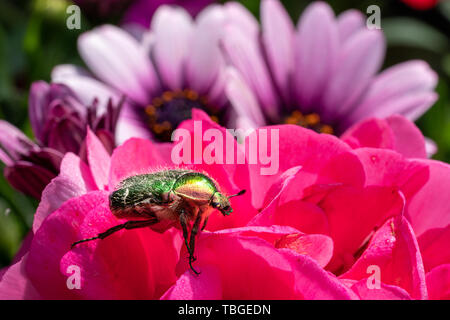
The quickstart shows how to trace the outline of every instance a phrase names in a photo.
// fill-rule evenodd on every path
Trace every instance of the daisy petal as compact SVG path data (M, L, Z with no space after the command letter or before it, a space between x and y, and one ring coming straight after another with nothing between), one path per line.
M378 30L372 30L362 29L345 43L342 49L334 71L329 82L329 86L324 94L323 106L324 110L324 122L333 122L337 116L348 113L351 108L366 88L372 78L381 66L384 57L385 49L385 42L382 33Z
M369 116L384 117L393 113L407 114L411 115L410 119L414 120L420 115L414 112L422 112L432 105L437 96L431 91L436 87L437 81L437 74L430 68L428 64L422 61L414 60L402 63L387 69L374 78L364 99L354 111L351 115L351 120L355 122Z
M276 120L279 116L277 110L278 103L276 93L271 80L269 72L265 64L264 59L256 41L244 33L242 33L240 29L235 26L230 25L226 29L223 40L223 45L226 56L241 74L250 87L255 91L264 110L270 118Z
M286 102L289 102L289 86L290 76L294 67L294 46L293 42L294 38L294 26L289 16L284 8L278 0L266 0L261 2L262 37L266 53L277 84Z
M84 105L91 105L96 98L101 106L106 106L110 98L114 104L120 102L120 94L114 89L95 79L84 69L71 65L57 65L52 71L51 77L53 83L59 83L70 87Z
M237 71L230 66L227 70L226 94L232 105L233 105L238 116L244 116L251 120L250 121L258 126L264 125L264 117L262 113L256 98L245 82Z
M172 7L163 5L157 10L152 20L151 29L154 35L154 44L153 53L158 69L160 75L165 85L173 90L182 88L184 84L184 77L183 73L184 65L187 55L191 47L191 39L193 27L191 16L183 9L179 7Z
M309 6L302 15L299 21L298 28L298 34L296 40L296 55L295 82L296 90L299 102L305 112L309 112L313 107L315 101L323 91L331 72L335 65L338 53L338 34L333 11L328 4L320 1Z
M85 33L80 36L78 43L79 52L83 59L92 71L101 79L115 88L130 96L134 100L141 104L146 104L148 99L148 93L157 87L156 75L150 62L136 40L124 30L110 25L105 25Z
M224 9L227 15L227 19L229 24L235 25L243 32L244 32L252 38L256 39L259 33L259 25L256 19L241 3L237 2L228 2L224 5Z
M362 28L364 27L365 23L365 16L359 11L354 9L350 9L343 12L337 18L337 23L339 35L339 39L341 43L345 42L353 35Z
M201 94L205 94L214 82L218 75L219 71L223 65L223 59L219 47L219 39L222 32L226 16L221 6L217 5L213 5L208 7L200 13L196 21L194 28L195 37L192 38L189 55L187 57L187 80L191 89L195 90Z

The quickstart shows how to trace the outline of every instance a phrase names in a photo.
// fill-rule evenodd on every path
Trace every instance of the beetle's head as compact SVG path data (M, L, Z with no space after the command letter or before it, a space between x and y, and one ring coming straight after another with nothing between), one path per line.
M229 199L235 196L237 196L241 195L245 193L245 190L241 190L240 192L234 195L228 196L228 197L219 192L215 192L211 199L210 204L213 208L217 209L225 216L226 216L230 215L233 211L232 207L231 207Z

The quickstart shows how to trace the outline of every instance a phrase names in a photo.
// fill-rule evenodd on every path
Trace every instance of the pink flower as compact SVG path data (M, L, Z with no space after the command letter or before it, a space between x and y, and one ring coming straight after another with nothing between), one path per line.
M120 223L109 211L108 194L119 181L128 176L166 167L174 167L170 157L173 146L156 144L144 139L130 139L115 150L110 158L93 133L87 132L87 164L69 152L64 158L60 174L45 190L34 220L33 233L10 268L3 275L0 281L0 298L113 299L435 299L448 298L450 257L448 247L450 217L445 185L450 184L450 169L448 165L427 159L407 158L394 149L366 147L354 144L354 149L336 137L289 125L281 125L267 128L279 130L279 173L271 176L260 175L260 164L214 164L182 165L188 168L205 172L217 181L224 193L231 194L246 188L247 194L232 199L233 213L227 217L213 213L206 229L197 239L195 267L202 273L197 277L190 271L181 232L174 227L161 234L148 228L119 232L104 240L89 242L70 251L70 243L94 235ZM201 121L203 131L214 128L226 135L227 131L213 122L201 111L193 111L193 119L180 124L195 137L194 121ZM73 266L79 267L81 276L80 290L69 290L66 283ZM380 277L374 289L369 285L373 278L368 269L377 267ZM262 131L263 127L254 132L248 139ZM185 144L193 146L191 139L186 139ZM239 146L234 144L235 151L242 152Z
M437 83L437 76L424 61L408 61L389 68L378 74L385 55L385 40L381 31L367 29L365 16L357 10L348 10L335 17L331 7L325 2L315 1L306 8L295 27L286 11L278 0L262 0L261 5L261 30L255 18L245 29L235 25L227 26L223 39L223 47L228 60L235 69L229 72L226 88L227 94L238 116L237 124L242 127L259 127L268 124L284 123L301 125L320 132L340 134L357 122L372 117L384 118L396 114L402 115L411 120L416 120L438 99L434 89Z
M430 9L434 7L438 4L439 1L437 0L402 0L403 2L407 4L411 7L417 10L426 10Z

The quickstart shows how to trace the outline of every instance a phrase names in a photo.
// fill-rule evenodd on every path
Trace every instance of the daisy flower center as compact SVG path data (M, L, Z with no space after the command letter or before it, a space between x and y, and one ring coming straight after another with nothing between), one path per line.
M305 128L311 129L319 133L334 134L334 129L329 125L321 123L321 118L317 113L303 114L300 111L296 110L291 113L291 114L284 118L284 124L292 124L301 126Z
M209 104L207 98L190 89L184 89L186 90L166 91L159 97L154 98L151 104L146 107L145 111L148 117L149 126L154 136L161 141L170 143L173 130L177 128L179 124L183 121L191 118L191 112L193 108L201 109L210 115L211 119L216 122L219 122L218 111L214 106Z

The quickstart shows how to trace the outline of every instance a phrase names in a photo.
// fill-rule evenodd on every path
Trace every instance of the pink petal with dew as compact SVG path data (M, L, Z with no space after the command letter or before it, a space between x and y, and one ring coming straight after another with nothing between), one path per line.
M260 213L253 218L249 223L249 225L284 225L293 227L305 233L309 234L314 233L329 234L329 227L327 218L325 212L314 204L302 201L291 201L279 206L278 204L272 203Z
M354 260L353 256L364 243L367 238L375 228L381 226L387 218L401 213L404 205L403 199L393 188L381 187L374 187L358 188L343 186L329 192L318 205L325 213L327 217L330 231L329 235L333 239L334 245L334 253L333 258L327 268L334 272L342 272L346 270L350 267Z
M326 266L333 254L333 241L328 236L320 234L305 234L290 226L268 225L270 226L249 226L238 228L220 230L215 232L215 234L227 234L240 235L248 237L257 237L265 240L270 243L278 249L289 249L298 254L310 256L313 259L322 267Z
M36 232L30 248L25 267L25 271L33 285L44 299L73 299L77 297L75 290L69 290L66 285L67 277L60 273L60 260L69 251L72 243L81 239L79 228L86 216L89 212L104 204L108 204L108 194L103 191L95 191L79 197L71 199L65 202L61 207L46 218L40 227Z
M410 294L403 289L399 287L380 283L379 288L370 288L367 284L370 279L364 279L357 282L350 287L362 300L411 300Z
M172 7L165 5L161 5L152 17L151 29L154 35L153 55L160 75L165 85L172 90L182 89L184 84L184 68L190 47L193 34L193 24L191 16L181 7Z
M427 183L430 175L430 170L426 164L418 160L408 160L398 153L393 151L384 149L362 148L355 150L364 167L366 178L366 186L384 186L397 188L405 196L408 201Z
M88 166L77 156L72 153L67 153L63 158L60 169L60 174L47 185L42 194L41 200L34 217L33 224L33 232L37 232L45 218L58 209L65 202L70 199L78 197L90 191L98 189L93 178Z
M260 226L281 225L290 226L297 229L302 232L309 234L316 233L329 234L329 228L327 218L324 212L314 204L298 200L285 201L283 192L287 189L290 183L292 182L295 175L299 174L300 167L295 167L288 170L280 177L279 181L272 186L267 194L266 199L265 209L255 216L248 224L250 226Z
M417 193L411 200L407 209L407 216L417 236L421 235L428 230L436 228L446 228L450 223L450 206L448 188L447 186L450 184L450 167L448 164L431 160L422 160L420 163L427 166L429 173L429 180Z
M116 148L111 157L111 171L109 175L109 189L114 190L121 181L133 175L150 173L169 166L170 163L168 159L164 158L160 152L160 147L151 141L137 138L133 138L126 141L123 145Z
M27 277L24 269L27 257L27 255L25 255L17 262L8 268L0 279L0 300L38 300L42 298L33 286L30 281Z
M89 127L87 128L86 145L86 149L87 157L92 176L99 190L108 190L108 182L111 160L110 156L97 136L93 133Z
M175 266L179 258L179 251L182 244L180 233L176 230L171 230L161 234L154 231L149 228L143 228L134 230L125 230L117 233L103 240L80 245L65 254L61 259L60 270L63 275L70 276L70 266L78 266L82 277L80 290L76 290L77 297L85 299L157 299L176 281ZM86 213L84 219L78 227L77 234L79 239L89 238L121 223L110 212L108 202L103 202L94 209Z
M214 266L218 269L221 281L223 299L299 299L303 296L295 290L295 279L290 261L284 257L273 245L261 239L237 236L226 234L202 234L197 241L196 248L197 261L196 268L202 273L203 267ZM177 268L181 273L190 272L186 259L181 259ZM182 257L187 253L182 250ZM250 267L257 264L258 268Z
M261 208L267 191L277 180L282 172L296 166L302 166L300 180L296 186L296 199L301 198L304 188L316 183L330 183L343 182L358 186L363 185L364 181L363 169L358 158L353 153L348 145L335 137L330 135L316 133L311 130L292 125L282 125L260 128L256 130L246 138L246 146L252 145L251 141L257 137L263 141L267 140L268 149L273 142L276 153L280 155L291 155L287 157L281 156L278 158L274 157L274 162L278 160L278 172L273 175L261 175L261 170L269 166L258 163L249 165L251 181L250 188L255 196L251 199L256 208ZM272 135L276 138L277 131L280 139L272 141Z
M310 300L347 300L349 299L356 300L360 299L352 290L348 290L344 284L332 274L326 271L318 265L316 261L306 255L301 255L289 249L280 249L284 254L292 259L295 267L296 285L296 289L302 293L305 299Z
M197 268L202 271L203 267L214 266L220 275L223 299L316 299L348 299L352 297L348 289L329 273L323 271L316 262L307 256L298 254L289 249L277 249L271 244L266 241L256 237L248 237L228 232L218 233L202 234L197 242ZM182 273L189 272L186 259L181 259L177 269ZM258 268L253 268L257 264ZM178 291L182 291L181 287Z
M379 229L374 234L367 248L362 254L349 271L342 275L341 278L359 280L366 279L371 272L369 267L375 267L379 268L380 281L385 284L394 285L402 288L408 292L413 299L427 299L427 290L425 280L425 273L418 245L412 229L408 222L403 216L400 215L390 219Z
M296 63L294 76L296 84L294 89L297 93L298 103L303 107L302 111L307 112L311 112L319 97L323 93L331 74L335 67L339 53L338 41L339 41L338 31L335 20L334 13L330 6L324 2L315 2L307 7L300 18L298 25L298 32L295 41Z
M176 282L161 298L163 300L222 300L222 288L220 274L216 267L209 265L203 267L200 275L195 275L189 270L180 276Z
M14 257L12 261L12 264L16 264L15 263L20 261L29 251L30 247L34 237L34 233L33 231L29 231L25 238L23 239L19 249ZM1 270L0 272L0 280L1 278Z
M426 276L427 285L428 289L429 297L432 300L450 300L450 264L446 264L435 268L430 271Z
M395 143L394 143L396 151L409 158L426 158L427 156L425 140L420 130L414 123L399 115L394 115L386 119L387 121L393 131L395 138Z
M261 4L262 42L276 83L286 103L290 103L290 77L294 69L294 34L295 30L291 19L281 3L277 0L263 0Z
M208 223L208 230L216 230L226 228L236 227L245 225L256 213L256 209L251 206L252 189L247 187L250 185L249 179L248 166L245 164L238 164L238 154L241 155L241 149L232 135L225 128L221 127L214 122L202 111L195 109L192 112L192 120L187 120L180 124L178 130L188 130L189 136L181 141L174 147L173 151L178 153L175 149L181 147L185 150L190 150L191 160L187 164L183 161L178 166L188 169L204 172L217 182L217 186L221 192L227 195L235 194L243 189L247 191L244 195L231 199L231 204L234 212L240 212L226 217L218 214L213 214ZM224 155L218 159L209 159L207 154L205 158L205 153L211 143L202 139L209 131L219 135L223 143L216 143L217 147L216 154ZM227 160L229 156L232 161Z
M446 264L450 263L450 250L448 250L448 245L450 242L450 225L446 225L448 226L444 228L437 228L428 230L418 237L418 241L423 260L424 266L427 272L436 267L442 264Z
M407 158L426 158L425 140L419 129L411 122L401 116L395 115L385 119L368 119L357 124L347 130L340 138L347 142L353 149L364 147L387 149L395 150Z
M333 253L333 242L331 238L325 235L319 234L309 234L305 235L299 234L293 234L291 235L287 235L278 240L275 244L276 248L284 248L289 249L299 254L305 255L309 256L317 262L320 267L324 268L328 264L332 257Z

